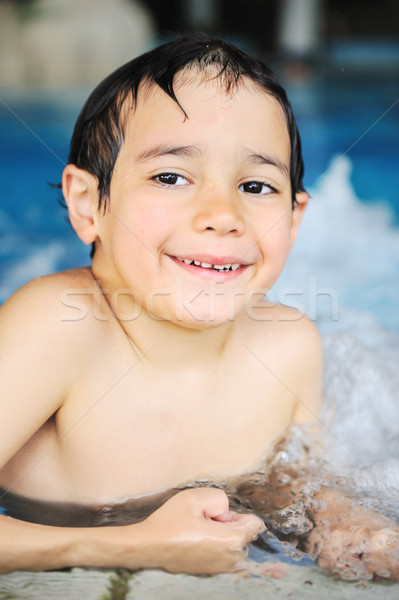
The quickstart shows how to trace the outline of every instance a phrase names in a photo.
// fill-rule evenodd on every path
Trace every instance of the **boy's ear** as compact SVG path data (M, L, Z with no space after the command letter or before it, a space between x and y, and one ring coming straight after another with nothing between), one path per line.
M91 174L84 170L79 168L72 164L68 164L64 169L62 179L62 189L64 198L67 205L70 221L79 238L86 244L90 244L94 242L97 236L96 221L96 217L98 205L98 192L97 179Z
M305 192L300 192L296 194L296 200L297 202L292 212L291 237L291 246L293 245L296 239L303 216L309 200L309 195Z

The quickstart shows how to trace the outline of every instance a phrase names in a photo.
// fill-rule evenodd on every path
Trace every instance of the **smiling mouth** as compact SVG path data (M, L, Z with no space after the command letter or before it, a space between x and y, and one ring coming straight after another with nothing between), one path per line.
M204 268L205 269L213 270L219 272L224 272L235 271L241 267L247 265L243 265L239 263L213 264L190 259L186 259L175 257L177 260L186 264Z

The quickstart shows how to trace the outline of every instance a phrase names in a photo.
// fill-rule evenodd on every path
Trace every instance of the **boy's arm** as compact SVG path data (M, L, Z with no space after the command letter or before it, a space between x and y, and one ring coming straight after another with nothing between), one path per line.
M61 300L59 294L56 305L54 296L58 294L49 278L45 283L41 280L36 280L23 287L3 305L0 310L0 470L16 453L61 406L70 380L68 348L68 331L61 319Z
M320 566L324 567L346 579L354 579L369 578L374 575L379 574L399 581L399 528L393 520L364 505L362 498L354 496L334 487L323 486L313 497L309 513L314 523L314 528L310 531L306 544L307 551L318 554Z
M161 568L174 573L203 574L214 574L244 569L246 556L245 546L262 532L265 528L261 520L254 515L244 515L229 511L228 498L221 489L198 488L179 492L143 522L122 527L72 528L51 527L18 521L0 514L0 572L5 573L14 570L44 570L78 566L111 568L122 567L134 570L145 568Z

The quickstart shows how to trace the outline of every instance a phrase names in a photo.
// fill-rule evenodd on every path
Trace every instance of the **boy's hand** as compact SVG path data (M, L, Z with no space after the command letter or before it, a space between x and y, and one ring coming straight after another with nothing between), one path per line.
M319 547L319 565L328 569L333 573L338 575L344 579L371 579L375 574L392 579L399 580L399 528L395 527L391 528L376 529L366 526L357 525L355 526L343 527L330 531L325 530L319 536L317 543Z
M144 567L162 568L173 573L204 574L214 574L244 569L247 555L246 545L266 529L263 521L253 514L240 514L230 511L227 495L221 489L207 488L196 488L179 492L140 524L145 528L143 550Z

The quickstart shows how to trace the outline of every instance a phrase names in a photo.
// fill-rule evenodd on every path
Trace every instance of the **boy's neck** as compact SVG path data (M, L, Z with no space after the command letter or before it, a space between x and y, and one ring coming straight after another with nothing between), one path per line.
M175 371L179 373L186 371L210 370L219 363L228 340L231 334L233 323L228 323L214 328L201 330L191 329L166 321L157 321L147 314L143 312L138 318L131 322L125 323L118 321L140 357L145 357L147 362L159 370Z
M230 321L218 326L199 329L190 328L181 324L155 318L144 310L140 309L137 316L131 319L118 318L118 310L113 306L111 297L105 292L106 286L102 289L101 283L92 271L99 293L97 309L102 313L110 309L115 319L125 333L138 357L158 370L167 370L171 372L196 371L213 370L214 365L219 364L227 343L233 332L234 322Z

